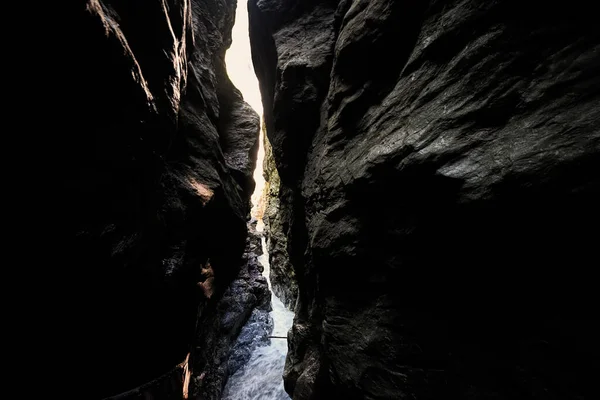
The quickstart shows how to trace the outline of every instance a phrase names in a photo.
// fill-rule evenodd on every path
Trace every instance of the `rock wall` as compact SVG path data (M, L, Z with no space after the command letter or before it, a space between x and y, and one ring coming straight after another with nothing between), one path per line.
M261 85L267 132L280 180L278 201L281 231L287 238L286 249L298 283L299 295L284 376L286 390L296 399L442 399L585 399L599 397L593 372L600 350L598 345L599 321L593 305L598 302L592 267L597 256L600 191L600 34L590 5L578 1L564 5L538 1L526 2L470 0L437 1L349 0L249 0L250 24L254 66Z
M275 164L273 156L272 148L265 135L264 140L265 155L263 163L263 176L265 177L264 202L264 212L262 217L265 225L265 231L267 239L267 246L269 255L270 273L269 278L271 282L273 293L292 311L295 305L298 294L298 288L294 270L289 258L287 250L287 241L286 232L284 228L284 213L280 204L280 179Z
M269 329L265 329L262 336L251 337L242 330L252 328L251 324L268 326L272 330L272 321L269 315L271 308L271 296L266 279L262 274L264 269L257 259L262 253L261 239L256 231L255 222L249 225L249 234L239 273L221 297L205 304L201 304L198 323L198 336L192 358L192 368L193 374L190 390L193 399L221 399L223 390L229 377L233 374L249 360L251 349L256 346L252 339L268 342Z
M89 400L119 394L162 376L184 360L192 348L207 345L197 340L214 326L197 324L197 315L220 301L236 277L249 268L244 262L250 196L254 186L252 178L258 145L259 119L227 77L224 60L234 19L236 0L89 0L59 4L46 18L50 29L37 36L53 54L43 58L44 71L26 78L39 84L30 96L40 110L35 119L46 124L42 129L33 129L27 121L28 152L38 149L43 159L27 155L38 183L30 197L38 205L28 208L42 215L29 227L29 253L43 253L44 265L29 259L27 265L42 265L53 274L52 294L37 306L48 311L46 320L36 316L37 332L44 336L43 350L50 354L35 357L44 372L54 370L57 359L71 362L68 373L55 378L63 399L67 390ZM255 292L261 284L268 295L265 281L244 287ZM242 319L250 316L251 309L237 315ZM22 170L19 175L25 183L29 174ZM234 321L233 326L243 325L244 320Z

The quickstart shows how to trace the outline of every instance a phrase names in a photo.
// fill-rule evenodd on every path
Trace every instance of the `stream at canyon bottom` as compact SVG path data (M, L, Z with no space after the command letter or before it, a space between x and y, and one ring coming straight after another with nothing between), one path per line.
M268 344L254 349L250 359L244 366L230 377L223 393L223 400L290 400L284 389L282 376L287 352L287 339L271 338ZM273 319L274 326L271 336L286 337L293 321L294 313L286 308L280 299L273 293L270 280L270 268L265 237L261 236L261 241L263 253L259 258L259 262L263 265L264 269L263 273L267 278L271 293L272 309L270 314ZM257 231L262 232L262 223L258 224Z

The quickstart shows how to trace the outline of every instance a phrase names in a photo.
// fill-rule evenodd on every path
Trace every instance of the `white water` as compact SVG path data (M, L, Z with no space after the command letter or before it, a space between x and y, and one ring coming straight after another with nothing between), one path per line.
M290 398L284 390L282 376L287 350L287 340L271 338L269 345L256 348L247 364L233 375L229 379L224 391L223 400L286 400ZM274 327L272 336L280 336L287 337L287 333L292 325L294 313L288 310L272 291L270 279L270 269L265 238L261 238L263 254L259 258L260 263L264 266L264 274L267 278L269 287L271 291L272 307L271 315L274 321ZM262 232L264 227L261 220L257 227L257 231Z

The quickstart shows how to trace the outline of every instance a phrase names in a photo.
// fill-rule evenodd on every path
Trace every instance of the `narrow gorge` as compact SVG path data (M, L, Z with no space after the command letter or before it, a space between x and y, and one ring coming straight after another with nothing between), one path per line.
M27 286L34 280L47 288L23 319L33 320L27 345L39 389L35 396L97 400L285 400L448 400L589 400L599 398L600 322L597 276L600 216L600 32L593 3L492 0L79 0L62 4L44 18L51 23L34 36L42 42L38 59L15 57L36 67L25 79L35 82L20 105L28 115L14 119L27 126L15 150L18 200L25 210L6 209L21 219L22 230L8 231L22 243ZM21 45L32 55L35 46L29 41ZM239 49L238 35L249 42ZM23 293L42 292L28 286Z

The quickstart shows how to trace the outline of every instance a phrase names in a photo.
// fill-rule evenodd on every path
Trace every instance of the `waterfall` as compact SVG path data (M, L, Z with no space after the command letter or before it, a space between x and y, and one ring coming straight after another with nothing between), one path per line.
M230 377L224 390L222 399L227 400L286 400L290 398L284 390L282 376L287 350L287 340L272 338L267 344L254 349L248 362ZM287 333L293 322L294 313L286 308L280 299L273 293L270 278L270 271L266 241L264 234L261 239L263 253L259 258L259 262L264 266L264 273L267 278L272 300L272 310L270 314L274 324L271 336L287 337ZM261 220L257 226L258 233L264 230Z

